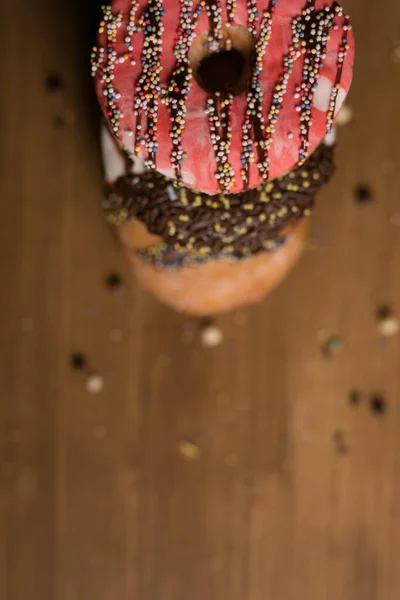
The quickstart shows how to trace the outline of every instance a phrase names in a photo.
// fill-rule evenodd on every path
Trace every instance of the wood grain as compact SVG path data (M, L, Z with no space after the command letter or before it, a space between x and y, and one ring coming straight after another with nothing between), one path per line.
M313 221L313 241L299 266L279 290L260 306L218 319L225 336L222 346L206 350L200 343L197 322L173 313L136 288L119 246L101 216L101 174L97 136L98 114L88 74L88 56L97 9L94 0L83 11L78 0L62 3L21 1L1 4L0 182L2 209L0 224L1 306L0 485L0 598L7 600L187 600L397 600L400 583L400 491L399 392L400 337L381 340L374 317L377 306L388 301L400 313L400 228L390 223L390 214L400 210L399 129L400 66L391 59L399 35L400 6L393 0L381 5L352 0L345 4L353 18L358 44L354 87L349 101L356 116L341 132L335 181L321 197ZM104 376L104 391L90 396L85 388L85 373L70 369L70 353L83 351L91 369ZM321 353L322 338L337 333L345 341L342 352L328 361ZM194 439L202 451L197 461L186 461L176 448L182 438ZM377 201L361 206L353 201L353 190L360 182L370 185ZM374 391L384 394L388 407L381 419L370 413L368 399ZM50 94L43 85L47 73L61 73L65 88ZM125 284L112 292L103 281L112 270L121 273ZM362 390L361 406L350 407L347 400L350 388Z

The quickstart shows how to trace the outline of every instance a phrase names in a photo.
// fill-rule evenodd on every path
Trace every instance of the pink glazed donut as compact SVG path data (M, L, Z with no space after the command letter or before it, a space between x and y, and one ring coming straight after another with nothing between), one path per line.
M208 194L237 193L277 177L306 159L329 131L350 87L354 57L354 39L349 19L337 3L326 0L113 0L112 6L105 8L98 41L92 56L92 69L101 106L111 130L121 145L133 157L144 159L147 168L155 169L182 184Z

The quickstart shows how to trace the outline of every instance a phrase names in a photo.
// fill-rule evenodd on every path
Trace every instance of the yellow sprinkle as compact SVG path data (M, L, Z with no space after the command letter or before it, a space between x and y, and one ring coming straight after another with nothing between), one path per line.
M180 198L181 202L184 206L187 206L188 204L187 193L185 188L181 188Z
M202 205L202 201L201 196L196 196L194 202L192 204L193 207L198 207Z

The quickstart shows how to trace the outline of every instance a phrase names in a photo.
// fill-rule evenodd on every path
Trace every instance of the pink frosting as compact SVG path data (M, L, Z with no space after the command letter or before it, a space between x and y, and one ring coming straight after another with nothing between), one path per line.
M209 122L205 109L209 96L193 79L186 103L187 107L186 122L182 137L182 144L187 157L183 159L182 174L184 184L210 194L215 194L221 191L215 175L217 170L215 152L211 142ZM269 151L269 179L273 179L296 165L299 160L300 134L300 114L296 111L295 88L302 81L303 57L297 60L292 73ZM292 22L307 5L306 0L277 0L272 22L272 35L263 59L263 70L260 76L260 82L263 93L263 105L264 117L267 124L274 87L283 70L283 60L292 42ZM114 134L122 145L130 151L134 151L134 133L136 125L133 110L136 85L142 71L141 58L143 43L143 33L137 32L132 37L133 52L129 52L129 60L115 63L113 85L118 95L117 104L123 115L114 129ZM311 153L327 133L327 117L332 90L338 75L338 49L344 35L345 18L337 16L335 20L336 30L331 30L323 66L319 72L318 87L314 94L308 152ZM161 65L161 88L166 89L176 62L174 51L180 15L180 4L178 0L163 0L164 7ZM245 93L234 98L232 117L232 144L228 159L235 172L235 183L229 192L236 193L245 188L241 175L242 131L247 99ZM171 164L171 122L168 108L159 101L156 165L157 170L174 178L174 171ZM351 29L347 34L348 49L345 56L335 107L336 115L351 85L354 56L354 39ZM124 41L131 5L131 0L113 0L112 5L113 14L122 13L121 24L117 31L115 50L118 58L128 54ZM100 103L108 121L109 116L100 67L96 73L96 87ZM236 23L246 27L248 14L246 0L237 0ZM251 163L249 175L249 187L255 187L263 181L255 163ZM196 36L209 28L209 21L203 9L196 31ZM315 8L319 10L332 5L332 1L315 0ZM99 37L98 48L106 48L106 35L102 32ZM257 6L260 12L266 9L267 0L257 0ZM137 0L139 6L138 15L148 4L149 0ZM136 64L131 64L132 58Z

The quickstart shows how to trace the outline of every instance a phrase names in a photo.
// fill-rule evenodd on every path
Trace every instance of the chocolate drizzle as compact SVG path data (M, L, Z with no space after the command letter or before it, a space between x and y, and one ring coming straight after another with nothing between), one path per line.
M169 109L171 121L171 133L172 143L171 162L178 183L182 183L182 166L184 155L184 151L182 145L182 136L185 125L186 111L187 113L186 98L191 88L192 76L192 70L189 63L189 59L188 55L190 47L193 41L199 17L204 6L204 1L201 1L193 13L191 8L192 4L192 0L180 0L180 23L174 52L176 57L176 64L170 80L167 93L164 100L165 104Z
M258 161L257 165L263 178L266 179L268 175L268 171L265 166L265 156L266 144L264 136L265 126L263 111L264 99L259 77L262 71L263 63L263 58L271 35L272 27L272 17L276 0L270 0L269 5L262 18L260 33L256 46L256 52L251 79L247 96L247 107L243 126L242 147L242 168L241 173L245 189L247 189L249 184L249 163L254 161L253 144L253 136L258 154ZM249 26L254 31L255 14L249 5Z
M237 8L236 0L226 0L226 5L227 21L229 25L233 25L235 21L236 12Z
M164 13L162 0L150 0L148 5L139 22L144 31L144 41L141 60L142 66L142 72L136 84L136 92L134 102L134 113L136 117L135 146L135 155L139 154L141 142L146 149L148 158L145 163L147 168L155 169L156 165L158 114L159 105L161 97L160 82L161 67L162 37L164 29L162 18Z
M212 97L208 100L207 107L207 112L209 116L209 123L212 143L214 148L216 158L217 168L216 178L219 182L221 189L228 193L235 182L233 166L229 162L229 157L231 146L232 135L230 126L233 98L232 94L225 94L222 98L218 96Z
M208 43L210 52L216 52L220 50L222 39L222 13L221 0L206 0L206 10L210 25Z
M138 7L138 0L131 0L131 4L128 23L125 37L124 41L128 51L133 53L134 48L132 44L132 38L135 32L140 31L140 26L136 26L136 22Z
M302 166L275 180L259 187L239 194L210 196L189 189L176 187L171 180L155 172L147 172L140 176L129 174L119 179L112 187L104 204L109 220L116 224L134 218L144 223L150 233L162 237L166 245L179 253L199 254L206 256L219 254L242 258L264 250L274 249L283 227L310 213L316 193L331 178L333 171L333 148L321 145Z
M117 33L122 23L122 13L113 14L110 7L103 7L103 18L100 24L99 32L106 34L106 43L105 48L101 47L100 48L94 47L91 57L92 61L92 75L96 76L97 72L100 71L100 78L103 89L103 94L107 100L107 116L109 120L111 128L115 135L119 133L120 121L123 115L118 105L118 100L120 100L120 95L116 90L113 83L115 66L117 59L116 45Z
M338 68L335 82L332 90L327 117L327 133L330 133L332 130L336 109L338 95L340 87L343 71L344 62L349 49L348 40L348 31L352 29L349 18L346 14L345 19L345 23L343 28L344 32L341 45L338 52Z

